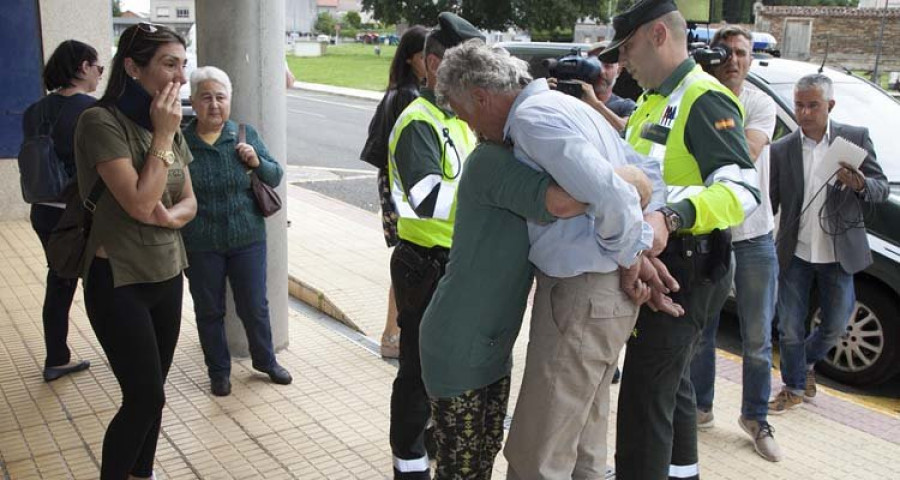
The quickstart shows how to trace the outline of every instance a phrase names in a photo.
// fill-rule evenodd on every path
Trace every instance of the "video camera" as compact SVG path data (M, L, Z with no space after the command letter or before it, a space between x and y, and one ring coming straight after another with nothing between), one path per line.
M546 59L542 62L549 72L550 76L557 79L557 90L580 99L583 93L582 86L575 80L580 80L592 85L601 73L602 67L598 57L583 57L579 48L573 48L568 55L555 59Z
M710 46L703 42L695 42L688 45L689 53L694 60L707 72L712 68L716 67L728 61L732 54L731 48L723 44L718 44Z

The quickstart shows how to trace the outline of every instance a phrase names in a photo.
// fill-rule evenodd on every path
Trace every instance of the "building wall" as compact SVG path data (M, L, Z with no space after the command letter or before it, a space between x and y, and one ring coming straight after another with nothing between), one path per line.
M896 47L900 42L900 9L875 9L840 7L762 7L757 16L756 30L770 33L778 40L780 49L785 44L784 31L788 20L810 19L812 28L810 37L809 54L808 62L821 62L828 50L827 63L831 65L841 65L854 70L870 70L874 68L879 31L884 17L884 29L883 44L879 66L880 71L900 71L900 51Z
M317 15L315 0L285 0L285 31L289 32L308 33L312 31Z
M190 28L195 23L196 13L194 0L151 0L150 7L150 14L151 22L168 26L183 36L188 36ZM179 11L186 12L185 16L178 17ZM169 16L158 16L165 11Z
M167 24L172 23L187 23L194 24L196 14L194 0L151 0L150 7L150 13L151 21L155 23ZM179 9L187 11L187 17L178 17L178 11ZM169 16L165 17L158 16L163 10L167 10Z
M39 0L44 57L45 62L58 44L67 39L76 39L94 46L98 52L100 64L108 66L111 62L112 50L112 30L111 7L109 0ZM14 159L0 159L0 220L6 220L26 218L28 214L28 205L22 201L19 180L18 164ZM95 94L102 92L105 87L104 82Z

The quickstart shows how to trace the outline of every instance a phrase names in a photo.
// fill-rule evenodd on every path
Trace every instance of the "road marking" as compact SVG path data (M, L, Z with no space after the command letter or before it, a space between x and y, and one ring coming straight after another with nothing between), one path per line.
M373 175L377 174L377 171L362 169L354 169L331 167L302 166L296 166L305 169L336 172L353 173Z
M290 113L306 115L313 116L321 118L327 118L327 116L322 114L317 113L308 111L288 109L287 112Z
M287 95L290 97L315 102L331 105L344 107L369 112L375 112L375 107L366 107L358 105L354 105L327 100L323 100L315 98L305 96L291 95Z

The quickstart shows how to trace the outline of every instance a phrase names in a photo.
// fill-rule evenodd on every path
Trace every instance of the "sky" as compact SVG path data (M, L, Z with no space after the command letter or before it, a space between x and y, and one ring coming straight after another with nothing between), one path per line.
M150 0L120 0L121 8L123 12L129 10L137 12L149 13L150 7Z

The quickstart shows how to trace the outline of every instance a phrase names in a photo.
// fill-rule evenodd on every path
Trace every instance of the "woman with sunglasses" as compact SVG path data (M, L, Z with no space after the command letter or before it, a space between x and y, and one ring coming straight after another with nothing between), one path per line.
M66 40L55 49L43 71L43 84L50 93L26 109L23 120L24 138L34 137L40 132L50 132L56 157L68 178L75 179L74 141L76 121L81 113L97 101L89 94L97 89L103 70L99 64L97 51L89 45L75 40ZM88 369L91 363L86 360L72 360L67 341L70 309L77 285L77 279L60 278L53 270L48 268L42 315L46 353L43 372L43 379L49 382L71 373ZM66 204L59 202L32 203L30 217L33 228L37 234L46 253L50 234L62 216Z
M183 289L182 271L187 267L186 253L179 229L194 217L197 207L187 166L192 158L179 127L182 116L178 90L185 81L185 39L166 27L142 23L126 29L119 39L119 47L112 64L108 86L98 106L84 111L78 123L75 148L79 188L82 198L89 198L96 185L106 186L98 198L85 254L84 295L88 317L122 391L122 405L109 424L104 437L100 479L116 480L131 478L153 478L153 464L165 400L164 385L173 357L180 327Z
M369 125L369 135L359 158L379 169L377 180L382 213L382 221L385 240L389 248L398 245L397 225L398 216L391 197L387 166L388 146L388 139L395 122L406 107L419 96L419 89L425 79L424 45L428 30L419 24L409 27L401 37L390 67L388 87ZM387 320L381 339L381 355L386 358L399 358L399 327L397 323L397 309L392 286L389 291Z

